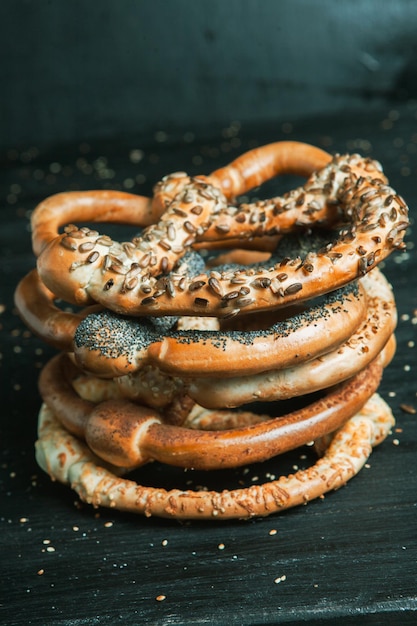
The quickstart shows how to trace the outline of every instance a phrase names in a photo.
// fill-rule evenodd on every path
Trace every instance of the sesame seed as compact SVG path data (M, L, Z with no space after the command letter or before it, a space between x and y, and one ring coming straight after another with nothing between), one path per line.
M274 581L275 584L278 584L286 580L286 575L282 575L282 576L275 578Z

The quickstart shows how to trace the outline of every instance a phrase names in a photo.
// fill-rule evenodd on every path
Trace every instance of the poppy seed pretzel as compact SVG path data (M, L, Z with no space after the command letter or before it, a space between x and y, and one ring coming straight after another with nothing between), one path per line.
M367 297L361 284L351 283L344 288L326 295L322 301L313 304L298 314L278 322L265 329L224 330L210 331L174 330L163 333L158 332L149 321L117 315L107 310L89 315L81 321L74 334L74 353L77 363L85 370L100 376L112 377L129 374L147 365L157 366L161 371L177 376L228 376L259 373L263 371L295 365L331 350L349 337L366 317ZM225 368L225 355L227 355L228 368Z
M384 280L373 281L375 292L369 303L367 319L345 342L330 352L294 367L264 372L250 376L183 378L167 375L156 367L146 366L131 374L111 379L113 384L112 395L118 398L126 398L137 403L143 403L150 407L160 409L167 407L180 395L186 395L203 407L211 409L233 408L253 402L285 400L324 389L344 381L363 369L383 351L384 369L395 355L396 343L393 333L395 329L397 316L395 305L389 285L385 281L386 293L383 292ZM74 381L77 390L84 380L92 377L79 375ZM95 378L95 385L109 385L110 380ZM375 279L376 270L365 279Z
M345 341L330 351L291 367L279 367L251 375L193 376L184 379L187 394L198 403L208 408L231 408L255 401L283 400L324 389L345 380L365 367L387 346L387 365L395 353L395 339L393 335L397 322L397 310L391 286L379 269L375 269L361 279L367 293L367 317ZM134 393L135 377L140 377L140 370L130 376L116 379L125 393ZM332 332L330 327L327 332Z
M395 423L391 410L376 393L355 416L351 417L333 437L323 456L313 465L308 468L260 485L221 491L165 489L143 486L120 476L124 470L104 463L87 446L64 429L51 411L44 404L40 411L36 452L38 463L52 478L70 486L77 493L81 500L96 507L108 507L143 515L179 519L221 520L232 519L246 519L258 516L267 516L310 501L328 492L339 488L357 474L368 460L373 448L386 438Z
M72 227L52 241L38 257L38 268L42 281L58 296L67 301L85 305L95 301L116 312L132 315L212 315L220 317L244 311L262 310L284 306L296 300L304 300L338 287L366 273L390 254L393 249L402 247L404 231L408 224L408 210L404 201L387 185L379 163L355 155L335 156L325 168L312 174L305 185L282 198L243 207L229 206L225 197L209 178L197 177L186 179L182 190L169 204L158 223L148 227L143 235L132 242L120 244L88 230ZM246 237L289 232L299 224L313 227L317 220L321 223L326 220L338 223L341 229L335 239L320 251L307 256L305 260L286 258L272 266L254 272L244 269L221 273L214 271L191 278L170 273L178 259L195 243L205 238L214 229L218 240L239 236ZM246 296L236 303L239 293L244 287Z

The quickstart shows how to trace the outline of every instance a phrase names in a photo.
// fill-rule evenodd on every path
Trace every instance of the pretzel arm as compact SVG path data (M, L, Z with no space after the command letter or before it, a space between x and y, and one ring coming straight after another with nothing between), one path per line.
M240 156L228 165L213 172L210 177L215 183L220 186L224 194L230 199L243 194L278 175L291 174L308 177L315 171L324 167L330 162L331 156L321 149L299 142L275 142L252 150Z

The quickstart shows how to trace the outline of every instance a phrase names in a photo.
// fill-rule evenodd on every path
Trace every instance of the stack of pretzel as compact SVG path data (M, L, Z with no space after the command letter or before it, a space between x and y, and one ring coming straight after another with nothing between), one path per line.
M81 499L96 506L107 506L144 514L186 519L261 517L304 503L344 484L364 465L373 447L385 438L394 422L391 410L377 393L383 371L395 353L396 306L390 285L377 267L393 250L401 249L408 222L408 207L389 185L378 162L355 155L332 156L315 147L297 142L277 142L251 151L208 176L169 175L156 185L151 199L116 191L67 192L49 197L32 214L33 247L38 265L17 286L15 302L27 326L59 351L44 368L38 381L43 401L39 417L38 463L52 478L71 485ZM152 460L178 467L211 471L265 461L313 441L319 458L312 467L256 485L220 491L168 489L141 485L125 475ZM304 185L272 199L241 203L238 198L280 173L306 177ZM95 222L130 224L135 237L121 244L91 227ZM287 412L281 408L291 399L297 399L298 408ZM67 312L57 300L79 306L76 312Z

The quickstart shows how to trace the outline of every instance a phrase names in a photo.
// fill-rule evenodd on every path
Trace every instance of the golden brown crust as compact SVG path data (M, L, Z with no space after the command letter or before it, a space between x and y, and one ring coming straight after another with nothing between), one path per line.
M47 198L37 206L31 217L32 237L32 245L34 253L37 257L47 245L51 241L59 235L59 229L73 221L90 222L109 222L131 224L135 226L143 226L151 223L160 217L161 210L157 211L149 198L128 193L110 190L94 190L92 191L79 191L58 193Z

